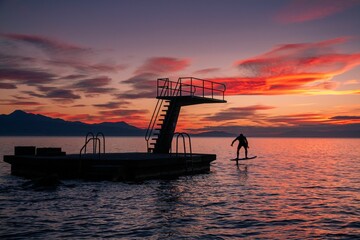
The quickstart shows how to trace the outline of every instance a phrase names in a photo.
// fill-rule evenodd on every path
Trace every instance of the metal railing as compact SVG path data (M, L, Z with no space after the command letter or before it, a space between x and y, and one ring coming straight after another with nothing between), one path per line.
M174 134L174 138L176 135L176 151L175 153L177 157L179 153L179 137L181 137L183 142L183 153L186 158L187 154L187 151L185 137L188 139L189 153L190 157L192 157L192 150L191 139L190 135L184 132L175 132Z
M175 81L171 81L167 78L157 79L157 97L164 97L187 96L194 96L196 89L196 87L191 85L192 84L182 83L181 81L181 77L176 83Z
M207 80L191 77L180 77L177 82L171 81L167 78L161 78L157 80L157 97L161 97L188 96L194 96L206 98L217 99L224 100L226 88L225 84L215 82Z
M192 148L191 139L190 135L184 132L175 132L174 134L174 138L176 135L176 139L175 150L176 148L175 156L178 157L179 155L179 137L181 137L183 144L183 155L185 159L186 169L188 172L189 168L189 163L190 161L191 167L191 171L193 171L193 157ZM189 160L187 158L188 154L186 146L186 142L185 138L187 138L188 142L189 152ZM171 155L172 154L172 148L170 150ZM171 146L172 147L172 143Z
M82 154L86 154L87 152L87 146L91 141L93 145L92 148L92 154L98 154L98 158L100 159L101 153L101 141L99 137L100 136L102 137L103 143L103 154L105 154L105 137L103 133L99 132L96 136L91 132L88 132L85 139L85 143L83 146L80 150L80 154L79 155L81 159Z

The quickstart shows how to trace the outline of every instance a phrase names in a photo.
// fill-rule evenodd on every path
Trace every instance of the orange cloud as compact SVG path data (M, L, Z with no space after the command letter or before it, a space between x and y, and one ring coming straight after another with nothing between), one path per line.
M245 94L261 94L265 95L278 94L291 94L308 93L312 90L330 90L336 88L336 84L330 80L335 76L341 74L359 65L360 65L360 53L337 53L333 46L343 43L349 39L344 37L313 43L291 44L281 45L264 54L253 58L238 61L234 64L240 71L240 76L235 77L212 79L226 84L228 95ZM356 93L356 90L345 93Z
M302 113L298 114L294 114L278 116L267 117L268 121L273 123L276 125L289 125L293 126L304 125L309 125L328 124L332 125L347 124L356 124L360 123L360 116L352 115L345 115L333 116L328 114L308 113Z
M356 5L360 3L358 0L348 0L344 1L338 0L292 0L289 4L282 8L275 18L278 21L282 23L297 23L315 20L320 19L336 14Z
M329 117L329 121L335 124L353 124L360 123L360 116L355 116L342 115L338 116L334 116L330 118Z

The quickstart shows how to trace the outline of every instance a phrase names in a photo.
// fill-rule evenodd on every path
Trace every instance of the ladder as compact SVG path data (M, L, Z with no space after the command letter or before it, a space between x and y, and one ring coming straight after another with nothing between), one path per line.
M174 138L176 136L175 152L175 156L178 157L179 155L179 137L181 137L183 146L183 155L185 159L185 162L186 170L189 171L189 164L191 164L191 171L193 171L194 170L192 146L191 142L191 138L190 135L184 132L175 132L174 134ZM188 153L186 145L187 146L185 138L186 140L187 138L188 142L189 151ZM170 149L171 154L173 154L172 149ZM189 159L186 158L189 157Z
M92 143L92 154L94 155L98 154L98 159L100 159L101 155L101 145L102 147L102 153L105 154L105 137L103 133L102 132L98 132L96 135L96 137L92 132L88 132L85 139L85 143L83 146L80 150L79 158L80 157L81 159L82 155L83 154L87 154L87 146L91 141ZM100 137L102 138L102 143L100 138Z

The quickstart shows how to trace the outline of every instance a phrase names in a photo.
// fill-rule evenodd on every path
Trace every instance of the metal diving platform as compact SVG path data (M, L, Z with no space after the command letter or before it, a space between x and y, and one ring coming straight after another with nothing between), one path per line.
M146 133L145 138L147 142L147 146L148 152L157 153L169 153L172 141L181 109L181 107L199 104L214 103L227 103L224 98L225 94L226 86L223 84L197 78L189 77L181 77L177 82L171 81L167 78L161 78L157 80L157 102Z

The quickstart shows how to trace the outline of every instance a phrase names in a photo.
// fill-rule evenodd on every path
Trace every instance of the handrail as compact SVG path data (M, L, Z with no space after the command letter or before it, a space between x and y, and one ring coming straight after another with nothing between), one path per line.
M82 159L82 153L84 149L84 154L86 154L87 146L92 140L93 144L93 154L96 154L97 142L98 144L98 158L100 161L101 155L101 141L99 137L100 136L102 136L103 140L103 154L105 154L105 137L103 133L102 132L98 132L95 137L93 133L92 132L88 132L85 139L85 143L81 149L80 150L79 157L79 161L78 170L80 175L83 174L83 163L84 159Z
M150 121L145 135L145 139L147 142L147 149L149 149L149 141L152 135L156 121L160 112L162 104L163 104L163 99L159 99L157 102L156 106L153 113Z
M216 96L220 96L222 101L224 100L226 88L225 84L220 83L202 79L191 77L180 77L177 82L171 81L167 78L162 78L158 79L157 84L157 97L187 96L188 93L191 96L210 97L214 100ZM159 94L159 89L162 89L161 93ZM164 93L163 89L167 89ZM194 93L198 92L198 94Z
M184 132L176 132L175 131L174 136L176 136L176 156L178 156L178 144L179 146L178 141L180 136L181 136L183 140L184 155L186 158L187 153L186 148L185 136L187 137L189 146L190 153L190 157L192 157L192 151L191 138L189 134Z
M93 145L95 141L98 141L99 143L99 153L98 151L99 158L100 160L100 155L101 153L100 148L101 142L100 144L100 140L101 139L97 138L93 137L95 138L89 138L81 149L80 152L80 157L81 159L82 152L85 148L85 150L84 154L86 154L86 148L87 144L91 141L93 141ZM95 148L93 154L96 154L96 150ZM95 144L94 146L96 146Z
M105 155L105 144L106 146L105 141L105 137L103 133L102 132L98 132L96 135L96 138L100 140L99 137L100 136L102 136L103 142L103 152ZM99 145L101 145L100 141L99 140ZM96 147L96 142L95 144L95 149Z
M186 168L188 171L188 162L186 158L187 156L186 145L185 136L187 137L189 146L190 154L191 168L192 172L194 167L193 165L192 148L191 139L190 135L184 132L178 132L174 133L174 136L177 135L176 140L176 157L178 157L179 152L178 147L179 143L178 143L180 135L183 141L183 153L185 158ZM171 148L170 151L171 153Z
M190 86L191 85L200 89L200 93L202 93L202 97L204 97L208 95L206 90L212 91L211 92L211 98L214 99L214 94L215 96L217 92L222 98L222 100L226 100L223 98L225 97L226 85L222 83L215 82L213 81L207 80L191 77L183 77L179 78L181 83L179 84L185 84L182 82L190 82ZM206 86L209 85L211 86Z
M79 155L81 159L81 156L84 149L84 154L88 153L87 152L87 146L92 140L93 144L93 154L95 154L97 153L97 149L98 147L98 152L99 158L100 160L101 148L101 141L99 137L100 136L102 136L103 142L103 154L105 154L105 137L103 133L102 132L98 132L95 137L93 133L92 132L88 132L85 139L85 143L81 149L80 148L80 153ZM89 137L90 136L92 137Z
M147 149L149 149L149 141L153 133L154 127L158 118L161 108L163 104L163 99L158 99L158 100L153 113L150 121L145 135L145 139L147 143ZM164 87L162 87L160 92L160 96L163 96L169 89L169 79L167 78L161 78L163 79L158 79L157 81L158 87L159 85L159 81L164 81ZM159 97L159 87L157 89L157 94Z
M158 79L157 90L157 97L170 96L184 96L183 92L190 94L193 97L196 91L196 87L200 87L185 83L181 83L180 78L178 82L171 81L168 79ZM190 90L187 90L186 87L190 87ZM163 89L166 89L164 92ZM158 90L161 89L161 91ZM160 83L163 82L165 83ZM174 86L175 84L175 88ZM159 93L160 91L160 95Z
M94 134L92 132L88 132L85 139L85 146L84 144L85 148L85 152L84 152L86 155L87 148L88 138L91 134L91 138L89 139L93 139L94 138ZM93 141L93 151L94 153L96 149L95 144Z

